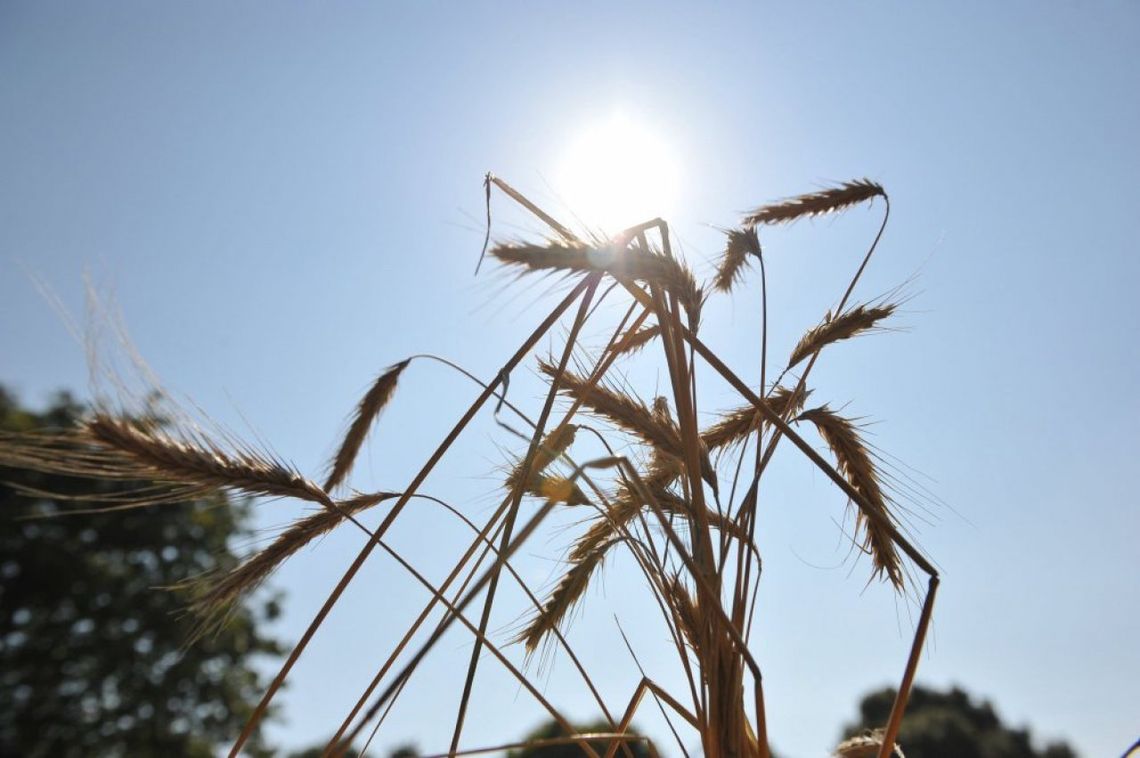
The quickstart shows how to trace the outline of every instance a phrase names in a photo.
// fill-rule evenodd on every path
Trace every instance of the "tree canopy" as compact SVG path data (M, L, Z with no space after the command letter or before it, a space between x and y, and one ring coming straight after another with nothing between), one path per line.
M540 745L513 750L508 753L508 758L578 758L587 754L579 745L571 743L562 745ZM525 740L539 740L563 737L569 735L557 721L551 720L544 723L526 736ZM593 733L608 733L614 730L605 720L591 723L577 726L575 731L580 734ZM649 754L644 741L631 741L627 743L634 758L646 758ZM609 746L610 740L591 740L590 745L602 755ZM619 750L618 756L627 755L624 751Z
M906 713L902 722L898 740L908 758L1076 758L1076 753L1065 743L1051 743L1039 751L1033 747L1029 730L1005 726L988 700L977 703L964 691L956 687L944 692L916 686L912 692ZM868 694L860 701L858 722L844 727L844 738L866 730L881 727L887 720L897 691L892 688L885 688Z
M148 508L82 514L66 513L92 506L71 498L97 497L148 483L69 478L22 469L0 468L0 755L45 756L214 755L219 744L239 732L263 688L252 662L259 655L281 655L280 645L265 634L261 623L278 615L275 600L234 606L227 625L189 645L196 622L185 611L187 595L169 589L212 571L225 570L237 563L233 543L249 534L250 504L221 494ZM0 387L0 431L22 433L69 426L82 410L70 397L61 394L47 410L38 414L22 408ZM253 753L265 750L258 739Z

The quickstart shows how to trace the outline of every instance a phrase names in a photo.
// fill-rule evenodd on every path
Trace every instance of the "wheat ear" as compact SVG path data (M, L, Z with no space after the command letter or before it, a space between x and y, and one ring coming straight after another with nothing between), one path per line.
M883 729L874 729L860 735L854 736L843 741L836 748L832 758L876 758L881 751L885 735ZM900 746L896 743L891 754L899 758L905 758Z
M762 206L746 216L744 222L746 226L754 226L760 224L775 224L791 222L800 218L814 216L839 211L854 205L886 194L882 186L866 178L844 183L840 186L783 200L776 203Z
M720 291L727 292L738 282L741 277L749 255L753 255L759 258L761 254L761 248L758 237L758 233L754 227L747 227L743 229L734 229L727 232L726 247L717 268L717 272L714 282L714 288Z
M195 637L212 629L236 599L257 588L273 571L307 544L331 531L349 516L353 516L385 500L398 497L400 493L381 492L357 496L338 503L335 509L322 509L295 521L270 544L219 579L212 577L195 580L189 584L196 596L191 604L191 609L203 617L196 630Z
M825 405L805 411L797 419L812 422L836 458L838 470L857 492L863 495L872 512L866 514L860 506L855 529L865 529L866 536L863 545L871 555L876 576L885 574L895 587L901 589L903 579L900 559L891 534L890 525L893 521L874 461L852 421L837 414Z
M601 566L607 553L609 544L603 544L595 551L572 563L571 568L565 573L540 610L534 614L524 630L515 639L524 643L528 654L533 653L546 635L559 625L585 592L593 572Z
M792 368L803 360L829 344L848 339L871 330L895 312L897 306L893 304L879 306L857 305L834 317L828 314L822 323L814 327L803 335L793 350L787 368Z
M676 457L683 457L679 432L675 426L663 420L642 402L606 386L591 382L569 371L564 371L558 380L559 390L619 427L639 437L649 445ZM547 361L539 360L540 372L552 378L557 374L557 367Z
M635 332L624 334L620 341L616 343L612 349L612 353L616 355L621 355L633 353L639 350L652 340L660 335L660 327L657 325L652 325L641 329Z
M411 359L406 359L388 368L376 380L360 401L349 429L330 465L330 472L326 480L325 489L330 492L345 480L372 425L393 395L400 375Z
M758 430L762 424L765 417L750 404L721 414L719 420L701 433L702 439L710 451L730 446L743 441L751 434ZM785 418L799 410L812 390L807 390L800 393L793 399L794 390L779 386L772 391L767 399L769 405L775 413Z
M220 445L201 438L194 443L173 437L154 426L97 413L84 426L86 434L95 442L115 449L132 458L150 477L162 481L173 481L186 484L239 490L250 494L292 497L313 502L329 507L333 504L325 491L289 466L251 451L236 452L223 449Z
M578 242L553 242L546 245L503 243L492 248L491 255L501 262L530 271L602 272L659 286L675 295L684 306L695 330L704 296L690 270L674 258L633 247L621 247L613 245L597 247Z

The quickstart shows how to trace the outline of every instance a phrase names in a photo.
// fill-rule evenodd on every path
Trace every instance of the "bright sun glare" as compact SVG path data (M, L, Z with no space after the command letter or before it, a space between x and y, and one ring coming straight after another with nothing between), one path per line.
M659 216L668 219L677 198L679 183L674 153L662 139L639 122L617 113L607 120L593 124L568 145L562 156L555 179L555 188L581 222L591 230L614 234L623 229Z

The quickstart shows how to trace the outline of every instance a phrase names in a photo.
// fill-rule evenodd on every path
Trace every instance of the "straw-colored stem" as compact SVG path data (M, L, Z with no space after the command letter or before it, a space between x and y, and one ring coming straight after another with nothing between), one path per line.
M524 490L521 482L515 485L511 504L508 509L501 538L500 553L491 570L489 586L479 624L479 635L474 644L451 742L451 751L457 751L482 646L482 639L488 625L502 567L506 559L503 554L510 542L516 517ZM573 351L579 331L583 325L601 275L596 273L583 281L586 287L582 295L578 313L572 324L559 367L559 375L565 370ZM558 378L555 377L537 421L534 433L522 470L530 471L538 454L545 427L557 394Z
M473 403L433 453L377 530L376 536L365 545L334 588L301 638L296 644L248 720L230 752L230 758L236 758L265 712L274 696L315 633L383 535L442 457L498 387L502 380L530 351L566 310L586 289L588 283L582 282L571 291L524 342L487 387Z
M928 627L931 619L935 595L940 581L937 574L932 574L929 579L927 592L902 680L885 729L883 744L878 758L889 758L894 749L894 745L909 698Z

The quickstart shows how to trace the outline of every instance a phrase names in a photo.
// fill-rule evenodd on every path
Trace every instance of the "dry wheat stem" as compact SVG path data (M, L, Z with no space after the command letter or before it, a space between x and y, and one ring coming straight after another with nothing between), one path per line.
M506 514L499 552L490 573L490 579L479 624L479 635L474 643L450 747L451 752L457 751L482 646L482 637L486 632L497 589L500 573L513 532L514 524L523 493L522 486L516 486L512 495L512 503ZM602 277L599 272L584 279L586 286L582 294L578 312L572 323L558 370L559 374L565 371L575 347L578 334L584 324L594 295ZM523 467L523 471L530 471L537 456L543 434L557 394L559 380L555 376L537 421L533 439L530 444Z
M551 631L568 655L583 679L611 727L617 725L576 654L560 632L556 628ZM485 533L457 509L441 499L420 493L419 497L436 503L460 520L477 535L477 539L485 544L490 554L498 555L494 543L494 536L484 537ZM543 605L508 561L504 561L503 566L528 598L537 611L541 612ZM446 592L446 587L440 586L440 593ZM463 588L461 587L458 594L462 594Z
M383 692L365 718L365 722L381 708L394 693L399 691L405 678L413 670L449 627L453 619L446 616L440 623L436 631L414 656L412 661L405 666L395 684L390 686ZM603 374L612 363L616 356L612 353L611 349L633 308L629 312L615 331L610 343L603 353L603 358L595 369L593 376L597 377ZM422 622L430 610L430 603L401 642L370 686L369 691L377 685L387 667L391 665L410 637ZM535 515L523 530L515 544L520 544L526 537L541 521L554 503L548 502L546 506ZM551 315L543 325L532 335L531 343L523 346L508 365L512 365L520 358L524 351L529 351L533 346L533 342L546 330L558 313ZM484 574L476 586L458 606L462 608L476 596L487 580L489 574ZM470 548L467 555L457 564L448 580L450 582L465 563L471 552L479 545L477 540ZM361 706L368 693L367 691L341 728L334 740L338 738L347 727L347 723ZM512 499L509 494L486 528L505 511ZM575 412L577 404L569 410L562 424L567 424ZM632 328L636 328L647 314L643 313L636 321ZM492 385L484 385L485 392L491 392L496 388ZM505 372L501 371L497 376L496 383L502 379ZM569 295L563 302L563 306L567 305L571 299ZM572 296L585 288L583 283ZM591 483L592 487L601 495L600 491ZM532 424L536 429L538 425ZM357 734L354 730L353 737Z
M365 724L371 720L384 704L379 703L367 712L360 723L346 740L341 739L355 717L411 640L439 601L434 595L405 632L402 638L390 652L386 660L331 739L328 748L338 743L352 744ZM495 539L502 525L500 520L509 504L509 497L497 508L440 585L440 592L446 592L458 577L481 544ZM484 557L493 549L488 543L481 556L476 560L475 566L456 591L454 603L461 606L459 600L463 597L469 583L473 580ZM447 627L449 619L445 617L438 625L435 634L441 636ZM405 675L410 675L412 669L405 669Z
M291 669L346 588L355 576L382 536L402 511L408 501L475 415L492 396L506 374L527 355L564 312L586 289L587 283L583 281L570 292L549 314L524 342L467 410L425 463L369 541L362 549L330 594L290 654L251 715L230 752L230 758L236 758Z
M460 602L447 605L449 612L440 623L436 630L379 696L369 712L374 713L384 706L401 686L403 681L415 670L426 655L446 632L458 617L456 613L462 613L470 603L480 596L490 580L493 570L491 568L475 581ZM529 520L511 542L506 551L499 553L499 560L509 560L521 545L525 543L554 507L554 503L545 503ZM505 512L509 502L504 500L503 511ZM349 741L355 737L355 730ZM466 621L463 617L458 620Z
M505 743L493 746L478 748L471 748L428 755L421 758L448 758L506 752L519 747L540 749L578 744L584 741L592 742L604 740L619 742L628 751L628 743L644 742L652 758L659 758L649 738L645 736L620 732L575 732L571 735L551 738L535 739L517 742Z
M303 546L382 499L396 501L331 593L270 685L231 750L237 755L299 656L376 546L389 553L433 596L341 726L327 750L346 747L381 709L392 704L426 656L456 620L473 632L474 643L449 751L457 751L481 651L485 645L567 730L567 722L486 635L502 569L508 571L537 608L518 637L530 656L550 633L562 642L618 735L625 733L641 698L649 691L682 713L698 729L705 754L768 758L767 733L759 668L747 646L757 595L750 568L759 557L751 540L761 475L781 438L788 437L857 506L854 541L872 556L873 575L885 577L898 589L914 578L902 552L931 577L922 612L889 724L876 745L841 745L841 758L891 753L929 623L939 576L902 534L886 488L890 482L854 422L823 406L803 412L807 377L824 347L874 329L897 308L893 304L844 307L883 234L891 206L882 186L865 179L760 207L746 217L744 227L729 232L711 286L726 293L740 280L752 254L763 264L757 227L840 211L881 196L887 204L883 224L832 316L807 332L792 351L786 371L808 361L794 387L775 385L762 400L696 338L704 294L690 271L672 252L668 226L660 218L629 229L610 244L588 245L502 181L487 174L486 191L494 184L550 225L564 241L539 245L499 244L490 251L501 263L520 271L585 275L482 391L403 492L362 495L335 502L328 493L343 486L376 419L390 401L409 358L384 370L359 402L322 488L279 460L223 436L221 443L188 426L170 434L156 422L98 412L75 432L33 439L0 434L0 464L80 476L154 482L124 495L97 499L117 508L172 500L222 487L261 496L293 497L320 504L324 510L297 520L265 548L228 573L199 583L194 607L202 612L201 631ZM559 365L539 362L551 385L526 452L509 473L504 502L481 530L444 502L478 534L439 589L426 580L382 538L409 500L421 485L473 417L575 299L581 299ZM559 630L616 544L628 544L658 602L688 678L695 717L644 677L617 726ZM544 602L534 596L507 562L555 506L592 504L599 512L570 548L568 569ZM588 377L567 370L581 327L598 310L589 306L603 274L627 289L635 300ZM677 417L672 416L669 397L656 397L651 407L606 379L613 362L660 336ZM641 473L623 455L575 464L567 455L578 427L569 422L582 406L645 445L635 455L645 463ZM709 453L741 444L758 433L753 483L734 511L735 484L724 512ZM697 426L697 353L739 392L749 405L726 411L702 432ZM448 609L426 642L406 662L344 741L347 731L437 603ZM588 497L575 482L587 469L611 467L620 471L609 493L586 478L596 497ZM833 468L788 425L811 422L836 459ZM546 500L517 532L514 528L520 501L526 493ZM546 428L558 392L573 399L561 423ZM744 707L746 669L752 675L756 733ZM766 282L762 279L765 295L760 388L766 388ZM482 596L484 606L477 626L464 612ZM731 616L722 597L727 576L733 576ZM596 756L583 735L563 739ZM651 249L646 231L660 232L660 252ZM643 312L627 329L625 323L639 303ZM574 469L568 477L557 470L559 459ZM712 492L716 508L705 505L705 484ZM452 601L444 596L466 571ZM735 574L727 558L736 543ZM711 541L719 534L719 559Z
M547 711L559 724L564 729L571 733L573 729L569 722L510 660L503 654L499 648L464 615L462 606L457 606L452 603L428 580L409 563L400 553L389 546L382 540L377 540L377 544L395 560L441 603L445 606L452 618L459 620L475 637L480 646L484 646ZM595 758L600 758L584 739L578 741L579 747ZM501 558L504 562L509 556ZM457 749L453 745L452 752Z

